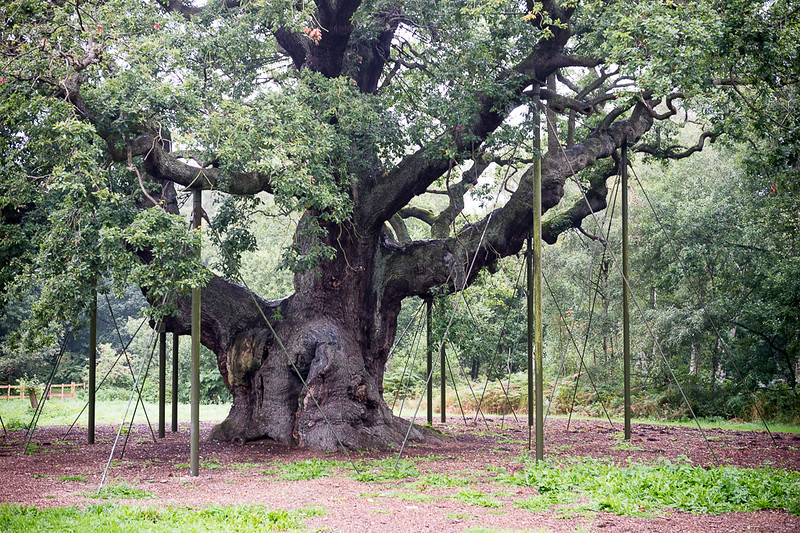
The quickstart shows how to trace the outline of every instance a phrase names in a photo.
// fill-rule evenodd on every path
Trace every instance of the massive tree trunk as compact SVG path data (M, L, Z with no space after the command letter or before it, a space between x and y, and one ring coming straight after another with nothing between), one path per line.
M202 298L202 340L216 355L220 371L233 396L233 406L227 419L213 430L211 438L223 440L250 440L267 438L278 442L328 450L336 449L340 444L353 449L384 447L402 442L407 433L412 441L424 439L425 431L392 414L383 397L383 373L394 338L402 297L393 297L383 290L384 274L378 267L380 235L336 238L337 256L314 269L295 275L295 295L279 301L263 301L242 287L216 277L204 291ZM189 333L188 301L183 301L179 319L168 320L168 328L184 333Z

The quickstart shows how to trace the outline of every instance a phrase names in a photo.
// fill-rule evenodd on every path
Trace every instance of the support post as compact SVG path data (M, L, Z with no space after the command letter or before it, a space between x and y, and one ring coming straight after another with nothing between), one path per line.
M425 301L426 305L426 366L427 386L426 390L427 398L427 408L426 412L427 416L426 420L429 425L432 425L433 415L433 400L432 396L433 392L432 383L432 341L433 343L431 326L432 320L432 299L428 297Z
M544 436L543 427L544 413L543 390L543 355L542 274L541 254L542 232L541 149L541 130L539 122L539 85L535 82L535 93L533 105L536 106L535 117L534 147L536 159L534 163L533 184L533 228L532 228L534 285L535 349L535 393L536 415L536 459L539 461L543 460L543 444Z
M95 444L96 406L96 378L97 356L97 293L95 289L93 293L90 309L89 334L89 366L88 385L89 389L88 410L88 425L87 429L88 435L87 440L88 444Z
M178 431L178 377L179 367L178 363L179 341L178 333L173 332L172 339L172 402L171 400L172 418L171 431L174 433Z
M441 380L440 417L441 424L446 422L446 352L445 343L442 342L440 350L440 376Z
M159 404L158 409L158 438L164 438L165 434L166 413L165 409L166 403L166 333L164 325L162 320L159 329L159 371L158 400Z
M623 285L623 358L624 390L624 439L628 441L631 437L631 420L632 416L631 403L631 390L630 386L631 370L630 335L629 294L630 289L629 280L629 229L628 206L628 174L627 170L628 160L628 153L627 138L622 143L621 172L622 210L622 263Z
M191 366L190 370L191 380L190 419L190 476L195 477L199 476L199 392L200 338L201 292L200 287L192 288L191 333L192 337L191 352ZM193 191L193 206L192 225L196 230L200 229L202 213L202 190L198 188ZM195 253L200 258L201 250L199 245Z
M534 284L532 238L530 231L526 239L526 277L527 331L527 399L528 423L528 449L532 449L532 429L534 426L535 412L534 397L534 305L533 286Z

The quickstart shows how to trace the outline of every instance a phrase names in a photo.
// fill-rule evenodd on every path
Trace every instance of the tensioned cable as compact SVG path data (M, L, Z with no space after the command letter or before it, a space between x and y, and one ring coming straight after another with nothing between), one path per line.
M142 397L142 393L149 373L149 369L151 365L155 352L157 346L157 342L152 342L152 346L149 357L148 356L141 383L141 388L137 387L138 400L134 406L129 425L120 454L120 461L124 456L128 442L132 433L135 417L140 404L144 407L144 402ZM154 335L159 331L163 323L163 317L154 324ZM148 426L152 434L153 432L154 443L157 443L152 427L150 424L148 418Z
M412 352L413 356L408 357L401 376L401 384L405 381L405 385L402 390L402 398L399 412L402 414L404 407L405 401L408 396L412 377L417 357L421 343L422 336L422 332L425 327L425 323L421 320L420 321L417 330L412 340ZM394 406L396 403L396 398L391 409L394 410ZM408 369L408 376L406 379L406 369Z
M416 321L417 316L421 310L424 305L424 301L420 303L417 309L412 315L408 323L402 332L399 337L396 338L395 342L387 356L387 360L390 359L399 343L404 337L407 332L410 328L412 324Z
M543 275L542 277L549 292L553 300L565 326L566 327L569 339L571 340L576 351L579 349L572 333L571 329L564 319L560 304L558 302L546 276ZM600 402L603 410L612 428L613 428L613 424L604 403L600 397L599 392L587 369L587 374L590 380ZM551 394L550 401L548 404L548 412L553 397L555 393L555 385Z
M495 197L493 207L488 216L484 227L467 270L465 274L461 289L459 290L453 310L442 337L435 362L427 376L425 387L427 388L428 384L432 378L433 373L433 369L439 361L441 351L453 322L461 300L464 299L463 292L466 288L468 281L473 269L490 224L498 201L509 175L507 175L505 179L501 180L500 187ZM422 402L422 397L421 397L411 421L400 449L394 467L396 469L408 440L412 428Z
M456 384L455 376L452 369L452 365L450 361L450 358L446 358L445 362L449 371L453 388L462 417L462 418L466 426L467 421L463 405L460 398Z
M467 373L464 369L459 356L459 352L453 343L449 341L448 345L453 353L455 354L459 369L464 377L466 383L467 383L474 401L476 402L476 414L473 423L477 423L477 416L480 414L488 431L489 426L484 413L472 386Z
M479 329L484 329L488 336L491 332L485 330L485 327L480 324L477 319L466 297L464 297L464 302L470 316L474 325ZM505 397L505 401L510 402L507 393L501 382L501 388ZM498 340L498 349L502 338L501 336ZM481 396L481 403L483 399L483 395ZM488 373L487 375L487 385L488 383ZM484 387L484 393L486 388L486 384ZM510 315L510 307L509 312L507 315ZM503 326L505 328L505 322ZM465 288L464 292L467 290ZM502 426L502 420L501 423Z
M149 358L144 356L138 373L135 377L130 396L111 449L108 460L104 469L97 492L99 494L105 482L120 436L130 409L131 404L134 395L138 389L138 383L143 371L145 367L145 363L149 364L155 350L155 345L154 340L162 322L163 318L156 320L155 328L152 332L149 340L146 349L152 348ZM162 307L173 294L174 288L174 278L172 281L172 288L163 297L161 301ZM126 435L125 445L129 437ZM141 392L138 397L141 401ZM127 434L130 435L130 429Z
M660 217L636 172L632 165L631 166L634 176L662 232L666 237L671 251L681 267L685 277L697 296L698 301L711 325L716 336L725 353L728 357L738 377L742 383L765 428L774 445L778 445L756 400L754 395L749 388L725 342L721 336L718 328L713 318L703 300L701 291L689 274L687 269L676 249L674 245L674 240L663 224Z
M506 367L507 379L506 386L504 391L506 402L510 409L517 424L519 421L513 405L508 396L511 388L511 362L512 356L516 349L518 344L517 340L515 337L511 342L506 359ZM503 427L506 413L504 409L501 419L501 430ZM517 320L516 325L518 326L522 316L521 309L520 312L517 316ZM525 263L521 261L521 268ZM502 383L498 378L498 381L502 387ZM520 305L523 303L520 299Z
M120 352L114 362L106 373L104 377L96 387L95 392L99 391L115 367L122 357L123 353ZM62 436L62 440L66 439L90 403L86 402L83 407L69 427L66 433ZM146 323L147 319L145 317L139 325L131 338L125 346L126 349L138 333L141 328Z
M27 453L29 446L45 404L52 384L52 381L57 371L66 348L67 340L72 333L71 329L65 332L61 347L58 354L43 394L42 400L37 407L28 428L26 445L23 453Z
M653 339L654 344L661 355L664 362L672 378L693 418L716 463L720 463L704 431L701 426L687 397L664 353L659 342L640 305L638 300L634 295L628 279L622 274L620 265L613 251L609 247L608 251L625 285L625 289L629 291L630 297L637 309L649 333ZM580 188L584 196L585 202L589 205L590 211L597 225L597 217L588 200L582 187L578 181L574 180Z
M499 353L500 342L505 334L506 329L512 310L510 306L507 310L500 333L498 337L498 346L497 350ZM524 254L520 258L520 266L517 277L514 284L515 289L519 284L525 264L524 260ZM488 371L481 394L480 400L478 401L479 405L481 404L485 395L488 385L489 377L488 379ZM492 357L490 364L491 364L490 369L493 370L493 366L499 358ZM476 412L475 419L476 423L478 412Z
M598 270L598 279L589 309L587 325L583 337L583 345L582 349L578 350L579 360L579 366L569 410L568 414L567 431L569 430L581 375L581 367L585 370L594 390L597 394L597 389L594 382L585 360L585 356L592 324L597 297L599 292L600 280L602 272ZM581 298L581 305L584 299L587 288L591 281L594 264L600 245L604 243L601 259L601 263L605 260L616 204L617 198L619 191L620 179L615 181L610 212L606 211L603 215L603 226L608 222L606 229L606 234L603 241L601 228L600 236L594 246L590 263L587 273L586 279L582 287ZM577 320L577 316L573 318L573 327ZM612 429L614 424L610 422Z
M424 305L423 301L412 316L409 322L399 338L395 342L386 361L390 360L389 359L412 324L416 323L417 317ZM414 356L414 361L416 358L416 353L417 335L421 333L422 326L420 325L412 337L410 345ZM409 361L413 361L410 353L404 363L400 378L400 385L405 381L406 370L408 369ZM402 392L404 400L407 393L407 386L403 390L399 389L395 390L395 395L391 409L394 411L398 397ZM402 411L402 402L401 404L401 413Z
M1 425L4 433L4 437L8 436L8 432L4 423L2 419L2 416L0 416L0 427Z
M127 345L123 342L121 332L112 308L107 294L106 293L105 298L118 338L122 347L122 352L128 364L131 377L133 377L133 371L131 361L127 353ZM142 396L142 392L144 388L144 383L143 381L141 388L137 387L138 399L131 421L131 428L135 417L137 408L140 403L153 439L154 444L158 442L143 401ZM145 380L149 369L150 361L148 361L147 369L145 372ZM126 441L121 454L124 455L125 448L128 440L126 435ZM128 345L132 342L133 338L132 338ZM128 435L130 435L130 427L129 431Z
M309 385L296 366L284 344L272 325L267 318L260 304L255 297L255 295L248 285L237 265L233 261L225 247L222 246L219 236L214 226L210 224L211 234L220 250L227 255L230 263L233 264L237 275L242 284L248 292L252 300L270 331L280 348L286 356L287 360L308 394L319 411L331 432L344 452L348 460L356 473L360 473L355 463L333 427L327 416L316 399Z
M623 275L621 267L613 251L608 247L608 251L611 256L615 266L624 282L625 288L629 292L631 299L636 307L662 358L669 371L672 378L691 414L716 463L719 464L719 461L689 402L687 397L664 353L653 330L632 290L628 279ZM594 221L598 228L602 229L596 214L589 201L584 188L580 181L576 179L574 169L562 145L561 149L565 160L570 168L571 177L579 189Z
M97 492L99 494L106 480L108 470L113 459L117 444L123 428L135 394L137 389L138 383L144 370L145 364L148 360L148 358L143 358L138 374L136 375L127 406L113 443L109 457L103 472ZM155 347L153 340L156 335L156 329L154 329L148 342L147 349L150 349L150 346L153 345L153 352ZM167 295L163 296L165 302ZM159 324L160 320L156 323Z

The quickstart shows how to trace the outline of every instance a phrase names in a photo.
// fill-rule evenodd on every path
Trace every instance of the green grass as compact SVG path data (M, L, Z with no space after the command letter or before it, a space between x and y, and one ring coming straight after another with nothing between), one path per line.
M399 499L405 501L423 503L429 503L437 500L437 498L423 493L411 492L392 491L390 492L385 492L378 494L378 497L393 498Z
M468 485L477 480L472 477L465 477L442 474L428 474L415 481L406 484L406 488L423 489L421 490L444 488L459 487Z
M464 513L456 513L452 512L450 513L446 513L445 517L452 520L467 520L476 518L478 516Z
M592 509L621 515L640 516L665 508L675 509L697 514L717 514L731 512L749 512L762 509L784 509L793 514L800 515L800 472L788 471L767 467L750 469L725 466L706 468L692 466L687 460L661 460L654 464L632 463L626 467L617 466L609 460L582 458L570 460L527 462L524 469L514 473L497 475L496 482L536 488L539 494L515 504L537 512L581 498L588 499Z
M357 465L359 472L353 474L353 478L358 481L365 482L381 482L418 477L419 473L415 464L409 460L403 460L397 461L395 457L386 457L388 458L378 460L362 461Z
M489 495L484 494L482 491L475 489L462 489L453 497L458 501L475 506L489 508L500 508L504 506L501 502Z
M88 480L89 479L85 476L81 475L71 475L67 476L63 476L59 478L59 481L68 482L87 482Z
M230 469L238 471L244 471L249 469L256 468L260 466L260 464L250 461L246 461L244 462L236 462L230 464Z
M341 461L317 459L307 459L309 460L295 461L281 465L277 465L280 479L285 480L307 480L330 476L335 469L346 468L349 466L346 462Z
M136 488L125 482L117 484L109 484L103 487L98 491L94 491L84 494L85 497L103 499L146 499L155 498L156 494L140 489Z
M79 398L70 398L63 401L56 399L47 401L38 422L39 426L71 425L87 402ZM9 430L27 429L34 413L27 399L21 400L2 401L2 415L4 423ZM96 415L96 424L119 424L126 410L128 404L127 400L111 400L97 402ZM230 409L230 404L211 404L200 406L200 421L221 421L226 417ZM190 406L186 404L179 404L178 413L179 422L189 423L190 418ZM158 407L157 403L144 402L148 413L158 413ZM77 422L85 426L88 420L88 408L83 413ZM144 421L140 407L137 411L137 421Z
M704 429L713 428L734 431L765 431L764 423L760 421L747 422L741 421L728 421L715 416L714 418L701 418L698 420L700 424ZM633 424L644 424L668 426L690 427L696 429L697 425L694 420L677 421L657 419L634 419ZM769 430L774 433L791 433L796 434L800 433L800 425L796 425L768 422ZM623 419L612 418L612 422L622 424ZM580 418L573 416L573 420Z
M109 504L92 506L87 508L69 507L46 509L0 504L0 531L8 532L61 531L124 532L175 532L194 531L198 532L233 531L244 533L266 531L302 531L304 519L323 514L321 510L314 508L291 511L267 509L261 506L235 506L225 507L213 506L201 509L196 509L185 507L165 508L114 506Z

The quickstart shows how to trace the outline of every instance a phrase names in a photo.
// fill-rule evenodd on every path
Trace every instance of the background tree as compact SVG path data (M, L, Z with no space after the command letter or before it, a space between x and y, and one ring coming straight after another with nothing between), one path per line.
M690 107L702 108L706 128L693 151L717 137L741 99L770 107L776 99L759 91L763 83L791 92L795 79L790 49L797 31L790 2L516 2L318 1L313 3L214 1L202 5L184 1L66 1L14 0L1 7L4 72L0 85L4 282L19 293L36 284L32 320L45 327L78 320L95 288L119 291L130 283L142 288L156 315L165 317L168 330L188 334L188 289L203 284L203 342L213 353L234 401L230 415L213 433L219 439L267 438L319 448L335 447L334 432L349 448L383 445L403 439L407 425L391 413L383 399L383 376L403 299L455 292L521 249L531 223L531 159L543 156L543 210L555 209L544 233L548 243L606 205L607 179L618 172L616 153L623 142L657 157L680 157L687 150L674 145L675 121ZM294 218L297 227L281 263L294 272L292 295L268 302L234 282L242 251L256 246L247 221L265 208ZM212 222L222 252L216 276L196 263L188 251L199 243L179 215L180 187L212 189L226 195ZM461 216L470 194L485 192L490 167L498 182L488 215L470 222ZM537 90L550 111L548 153L533 153L531 141L536 122ZM564 184L574 177L587 194L564 206ZM445 198L444 207L431 213L414 200L429 193ZM404 223L412 218L430 226L429 238L412 237ZM778 78L756 66L783 60ZM767 54L759 46L765 37L774 45Z

